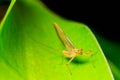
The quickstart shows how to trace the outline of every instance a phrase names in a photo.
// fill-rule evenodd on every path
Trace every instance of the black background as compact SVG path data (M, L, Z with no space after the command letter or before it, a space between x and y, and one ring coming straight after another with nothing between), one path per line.
M45 5L56 13L63 17L67 18L68 19L84 23L89 26L92 30L94 30L105 38L115 42L120 42L120 28L119 30L120 22L120 16L119 18L120 12L118 11L120 11L118 2L108 1L93 1L93 2L90 0L90 1L70 0L66 1L68 0L42 0L42 1Z

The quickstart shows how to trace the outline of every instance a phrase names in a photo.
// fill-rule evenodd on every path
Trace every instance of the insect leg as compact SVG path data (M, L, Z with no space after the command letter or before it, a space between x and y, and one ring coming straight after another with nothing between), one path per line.
M66 64L67 67L69 72L70 72L70 75L72 75L72 73L69 67L70 62L76 57L72 57Z
M72 60L76 57L72 57L66 64L67 65L71 64L69 63L72 62Z
M89 50L85 52L81 55L88 56L92 56L92 54L88 54L92 51L90 50Z

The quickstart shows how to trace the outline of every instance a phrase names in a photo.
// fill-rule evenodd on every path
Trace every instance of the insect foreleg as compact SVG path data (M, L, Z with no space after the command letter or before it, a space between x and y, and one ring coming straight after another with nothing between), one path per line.
M87 56L93 56L90 54L88 54L92 51L90 50L87 51L82 53L82 55Z

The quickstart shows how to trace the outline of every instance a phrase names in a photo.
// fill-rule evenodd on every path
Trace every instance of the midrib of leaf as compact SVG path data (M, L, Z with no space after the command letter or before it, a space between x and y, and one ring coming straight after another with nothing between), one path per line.
M1 31L2 27L3 26L6 19L10 12L12 8L15 3L16 0L11 0L11 1L6 13L5 14L5 15L2 21L1 20L0 29Z

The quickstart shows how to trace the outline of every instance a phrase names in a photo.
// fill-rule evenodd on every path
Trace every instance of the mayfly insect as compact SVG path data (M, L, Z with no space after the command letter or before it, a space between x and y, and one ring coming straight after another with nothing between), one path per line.
M80 55L91 56L91 54L89 54L90 50L86 51L88 52L83 52L82 48L79 49L75 47L68 37L66 35L63 30L59 27L57 23L53 23L55 29L57 33L59 38L60 38L61 42L63 43L66 48L67 49L62 51L62 52L65 57L70 58L70 59L66 64L68 68L68 66L71 62L72 62L74 58ZM69 68L67 69L69 69L71 75L71 72Z

